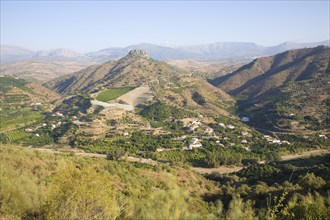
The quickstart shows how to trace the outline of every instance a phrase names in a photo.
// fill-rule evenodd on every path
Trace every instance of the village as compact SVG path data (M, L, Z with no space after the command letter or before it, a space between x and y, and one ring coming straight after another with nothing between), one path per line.
M159 152L177 150L188 151L203 148L203 142L211 140L220 148L240 147L248 152L251 152L251 147L256 139L266 140L268 144L283 145L281 144L291 145L289 141L280 139L269 135L262 135L252 131L249 127L243 125L250 122L250 118L245 116L240 119L240 123L226 119L222 120L216 120L212 118L205 117L199 114L197 118L170 119L175 123L179 125L179 129L183 132L181 135L175 135L171 140L182 143L182 147L178 148L157 147L154 152ZM87 115L79 113L74 114L59 110L53 110L45 120L45 121L38 124L24 129L25 132L34 134L38 138L40 135L39 128L42 131L47 130L52 133L57 129L61 130L63 126L70 124L82 129L79 136L81 138L90 138L94 136L94 138L107 138L105 132L109 134L113 133L112 137L118 135L121 137L129 139L133 131L138 130L152 136L167 135L174 132L165 127L152 127L147 124L134 124L136 121L130 124L125 123L118 127L118 119L110 119L115 122L116 126L107 125L104 121L98 119L86 120ZM101 114L103 111L106 117L117 115L119 117L131 114L124 110L111 108L106 108L101 111ZM41 103L31 103L31 107L41 106ZM327 139L326 135L320 134L317 138Z

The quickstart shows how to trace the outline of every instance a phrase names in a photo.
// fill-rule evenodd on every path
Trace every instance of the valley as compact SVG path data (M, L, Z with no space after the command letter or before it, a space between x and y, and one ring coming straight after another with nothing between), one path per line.
M162 218L174 219L199 217L214 219L223 218L232 219L235 204L240 204L241 218L251 219L273 215L285 219L291 219L283 209L278 210L276 205L285 202L275 198L281 196L292 203L286 203L286 209L298 216L296 196L318 201L321 209L327 210L327 206L323 205L329 182L329 90L329 46L292 50L269 57L258 58L248 64L238 63L224 64L214 67L212 62L196 61L197 67L188 68L191 64L179 61L173 66L165 62L153 59L146 51L138 49L130 50L127 55L117 60L110 60L59 76L42 83L20 76L2 75L0 94L1 110L0 136L2 163L1 176L5 179L1 183L4 205L0 207L0 214L8 219L34 216L52 218L84 219L79 212L67 213L61 203L66 204L73 209L83 210L91 218L102 210L102 219ZM95 191L103 191L105 181L109 190L101 199ZM93 205L90 211L80 207L79 202ZM274 204L266 206L268 195L274 196ZM35 204L29 205L29 197L38 197ZM26 206L16 207L17 199L21 199ZM86 199L79 189L90 193L90 198ZM32 188L26 195L20 195L24 188ZM158 207L157 211L146 214L150 207ZM78 184L79 192L75 188L75 181L88 181ZM140 199L145 199L145 205L135 202ZM44 189L47 195L39 194L39 189ZM308 189L313 190L313 195L303 190ZM27 164L16 170L19 163ZM202 72L210 68L215 72ZM16 181L24 183L18 187ZM310 205L302 203L306 208ZM9 188L14 184L16 188Z

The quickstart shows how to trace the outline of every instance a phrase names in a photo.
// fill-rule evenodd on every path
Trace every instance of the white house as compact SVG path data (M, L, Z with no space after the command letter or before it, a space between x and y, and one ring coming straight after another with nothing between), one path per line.
M129 136L129 134L126 130L123 134L125 136Z
M214 132L214 129L213 129L209 127L207 127L204 132L205 134L209 134L209 135Z
M59 112L56 112L55 115L58 116L63 117L63 114Z
M281 142L281 141L277 139L273 139L272 142L273 143L275 143L280 144Z
M199 127L197 126L190 126L189 129L191 131L193 131L197 128Z
M242 117L241 120L243 122L249 122L250 121L249 117Z
M189 146L189 149L198 148L202 147L202 145L199 139L198 138L194 138L193 137L192 142Z
M226 125L223 123L218 123L218 125L224 128L226 128Z
M241 133L242 136L246 136L249 135L249 132L243 131Z
M227 128L232 129L234 129L236 127L232 125L227 125Z

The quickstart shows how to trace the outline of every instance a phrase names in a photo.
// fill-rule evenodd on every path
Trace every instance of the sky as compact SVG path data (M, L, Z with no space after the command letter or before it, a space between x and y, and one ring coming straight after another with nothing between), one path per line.
M123 47L140 43L151 43L166 46L180 46L221 42L253 42L265 46L276 45L286 41L299 42L316 42L330 39L329 21L330 17L329 0L319 1L314 0L308 1L202 1L25 1L12 1L1 0L1 44L21 46L35 50L59 48L68 48L81 52L89 52L111 47Z

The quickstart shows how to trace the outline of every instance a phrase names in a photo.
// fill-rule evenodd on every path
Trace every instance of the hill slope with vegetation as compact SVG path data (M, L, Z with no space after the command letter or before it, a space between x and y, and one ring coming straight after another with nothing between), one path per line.
M179 69L162 62L154 60L148 57L144 51L134 51L130 52L127 56L117 61L110 61L101 65L88 68L79 72L51 81L44 85L62 94L89 93L93 93L116 87L124 87L129 86L133 87L148 86L156 97L172 104L198 111L212 114L221 113L226 114L226 108L232 106L234 102L230 96L221 90L211 85L200 77L191 73Z
M0 127L0 131L7 130L11 130L21 126L21 125L28 124L41 117L42 112L50 108L49 104L53 101L57 100L60 96L54 92L49 90L46 88L39 85L26 80L17 78L10 76L2 76L0 79L0 116L1 120Z
M329 129L330 75L330 48L325 46L288 51L271 57L259 58L228 75L215 79L212 83L230 94L235 96L238 101L238 113L245 116L250 116L251 121L257 126L267 129L276 130L298 131L307 130L320 130Z
M328 188L329 182L329 156L325 155L307 159L251 166L235 174L223 175L213 173L203 176L183 168L161 164L153 166L142 164L106 160L101 158L89 158L73 156L68 153L51 154L14 146L1 145L0 192L0 217L4 219L153 219L275 219L326 219L330 211L329 194Z

